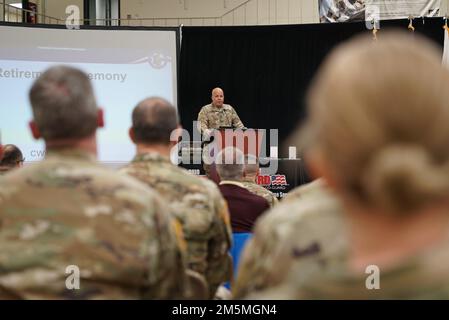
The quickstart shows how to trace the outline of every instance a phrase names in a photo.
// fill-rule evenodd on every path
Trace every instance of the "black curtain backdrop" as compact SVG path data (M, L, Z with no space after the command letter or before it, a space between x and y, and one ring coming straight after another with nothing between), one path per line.
M279 144L284 141L305 115L306 109L304 99L309 85L320 64L333 47L358 33L363 33L368 37L372 37L372 33L366 29L364 22L352 23L269 26L223 27L183 27L182 32L182 41L180 59L179 92L179 111L183 127L192 133L193 128L192 121L196 120L201 107L211 101L211 88L222 87L225 95L225 103L231 104L235 108L247 128L279 129ZM415 33L421 33L435 41L442 49L444 43L443 18L438 18L414 19ZM397 28L407 31L408 20L381 21L381 29L377 34L380 42L385 29ZM288 157L280 151L279 157Z

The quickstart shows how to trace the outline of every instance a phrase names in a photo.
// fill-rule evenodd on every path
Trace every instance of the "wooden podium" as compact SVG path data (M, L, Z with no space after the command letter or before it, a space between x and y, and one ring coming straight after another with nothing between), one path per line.
M219 129L215 130L213 136L214 138L212 143L214 144L215 151L213 156L215 157L220 151L227 147L234 147L238 149L244 153L244 155L252 155L258 158L260 154L261 146L262 144L263 134L260 129L235 129L231 127L220 127Z
M227 147L234 147L242 151L245 156L254 156L256 160L259 158L262 145L263 133L261 129L237 129L230 127L221 127L213 132L213 139L208 147L213 149L208 151L212 161L210 172L210 178L214 181L218 183L220 180L216 171L215 164L215 159L221 150Z

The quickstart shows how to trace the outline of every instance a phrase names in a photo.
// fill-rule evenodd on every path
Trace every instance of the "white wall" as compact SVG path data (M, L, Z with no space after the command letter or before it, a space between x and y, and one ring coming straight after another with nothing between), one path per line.
M449 15L449 10L448 12L449 6L449 0L441 0L440 15L442 16Z
M318 0L246 0L248 1L237 0L121 0L121 18L124 19L130 17L137 20L131 22L130 25L144 25L175 26L182 24L187 26L194 25L204 26L225 25L252 25L287 24L319 23ZM441 0L441 8L440 13L442 16L449 15L449 0ZM142 18L148 19L138 20Z
M126 18L129 13L134 18L150 17L153 18L190 18L217 17L223 15L228 11L248 1L249 0L150 0L121 0L121 6L122 18Z
M145 25L176 26L182 24L187 26L192 25L208 26L221 25L253 25L319 23L318 0L121 0L120 17L125 20L128 16L138 20L121 23L125 25ZM39 12L65 20L66 16L65 9L68 5L76 5L80 8L81 18L83 17L83 0L35 0L38 4ZM441 15L449 15L449 0L441 0Z
M78 6L80 10L80 18L83 19L83 0L40 0L41 4L45 11L44 15L57 18L65 21L68 15L65 12L67 6L74 5Z
M130 17L137 20L130 23L130 25L146 25L175 26L181 24L188 25L252 25L285 24L314 23L319 22L318 11L318 0L154 0L150 1L138 0L122 0L121 5L121 18L124 19ZM138 20L142 18L152 18L150 19Z

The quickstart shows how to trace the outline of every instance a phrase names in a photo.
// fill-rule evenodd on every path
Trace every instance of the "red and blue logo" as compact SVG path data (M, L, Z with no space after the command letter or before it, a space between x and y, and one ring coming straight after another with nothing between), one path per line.
M259 185L268 186L284 186L288 185L287 183L286 176L284 175L261 175L257 176L257 182Z

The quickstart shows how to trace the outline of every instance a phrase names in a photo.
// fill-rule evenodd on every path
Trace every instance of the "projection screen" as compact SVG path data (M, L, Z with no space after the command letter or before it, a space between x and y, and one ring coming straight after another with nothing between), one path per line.
M105 128L98 130L98 152L99 160L104 163L119 164L131 160L135 150L128 136L128 130L131 124L131 111L140 100L150 96L160 96L177 106L177 67L178 33L175 28L153 29L90 29L70 30L65 28L31 27L0 25L0 88L1 92L0 119L1 140L3 144L15 144L21 149L27 162L39 161L45 156L45 146L43 141L34 141L28 128L28 123L32 116L28 95L29 90L34 80L49 66L65 64L79 68L87 73L92 81L99 106L105 110Z

